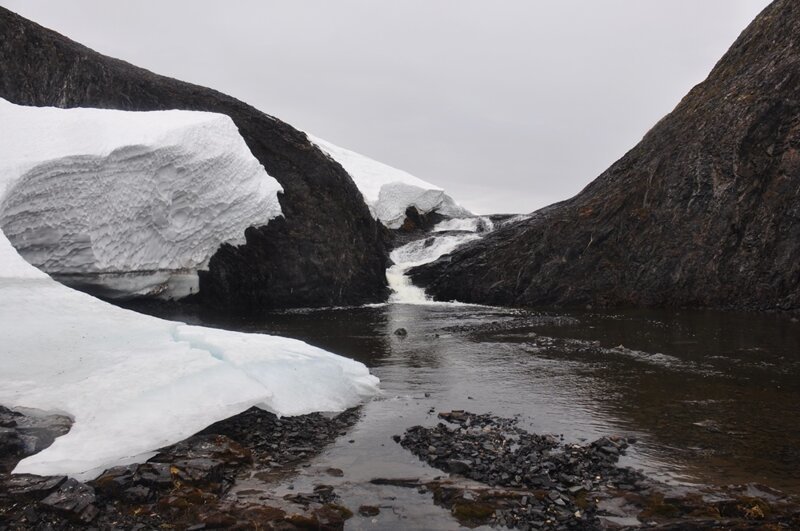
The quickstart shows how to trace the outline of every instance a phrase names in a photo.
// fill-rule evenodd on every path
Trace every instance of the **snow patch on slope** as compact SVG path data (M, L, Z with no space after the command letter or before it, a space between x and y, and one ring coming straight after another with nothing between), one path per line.
M70 284L109 288L105 296L153 295L184 296L197 288L197 275L222 243L244 244L244 229L265 224L282 213L276 195L282 188L253 157L229 116L211 113L182 111L131 112L110 110L21 107L0 99L0 196L0 227L27 261Z
M421 213L435 212L448 217L470 216L470 212L459 205L439 187L429 183L408 173L318 138L308 135L309 139L345 169L361 192L374 217L378 219L389 228L396 229L400 227L405 219L405 210L412 205Z

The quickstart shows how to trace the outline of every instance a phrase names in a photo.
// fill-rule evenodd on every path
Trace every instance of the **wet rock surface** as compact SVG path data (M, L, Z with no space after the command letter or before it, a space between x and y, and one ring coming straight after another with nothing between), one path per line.
M596 525L597 507L588 495L604 486L632 489L641 488L644 476L630 469L616 466L628 445L624 437L602 438L588 445L563 444L556 437L529 433L517 426L515 420L475 414L462 411L453 411L438 414L448 424L440 423L435 428L413 427L407 430L400 444L434 467L493 486L529 489L533 492L521 503L504 508L500 515L495 515L486 502L476 502L487 506L478 513L497 519L503 525L544 527L569 522L583 526ZM443 496L455 513L465 514L476 509L475 503L468 508L463 501L453 501L451 495Z
M45 529L281 529L342 530L356 511L362 522L380 525L383 509L394 511L393 503L378 506L365 499L348 508L328 481L347 474L339 468L325 468L312 487L283 494L269 488L290 477L335 438L345 436L360 414L354 409L332 418L317 414L283 419L253 408L161 451L146 463L111 468L87 484L62 476L0 475L0 530ZM612 529L640 527L660 529L793 529L800 525L800 504L778 491L756 484L690 491L667 487L617 463L633 439L606 436L588 444L567 444L559 437L529 433L519 427L517 420L460 411L439 413L440 424L428 428L415 426L394 440L429 464L451 474L426 481L415 478L374 478L369 484L412 489L451 513L454 527L488 525L499 528L530 529ZM26 423L25 415L15 414L18 423Z
M68 432L72 422L68 417L60 415L28 415L0 406L0 473L6 473L11 471L21 459L34 454L48 447L54 442L55 438Z
M555 436L531 434L517 427L515 419L504 419L487 415L477 415L461 411L439 413L441 419L456 425L452 428L441 422L434 428L413 427L408 430L400 444L436 467L492 485L569 490L591 490L601 483L634 483L644 478L632 470L617 467L616 463L628 446L628 442L621 437L603 438L585 446L562 444Z
M251 452L254 464L271 468L272 473L287 470L317 454L326 445L345 433L358 420L360 413L359 408L353 408L333 417L329 417L318 413L303 416L278 418L273 414L254 407L241 414L216 423L202 431L199 435L218 434L226 435Z
M405 213L406 217L400 228L386 231L386 238L388 243L391 248L396 248L416 240L426 237L431 231L436 224L448 218L436 212L421 213L413 206L409 206Z
M0 529L67 529L84 527L96 519L100 510L97 504L97 498L93 488L74 479L61 476L46 477L30 475L0 475Z
M523 310L515 310L515 318L478 323L451 326L443 328L441 331L468 334L477 338L500 335L505 333L512 334L520 334L532 331L544 326L565 326L574 325L580 322L578 318L572 316L553 314L530 312Z
M637 471L617 465L631 440L620 437L604 437L585 445L565 443L555 436L531 434L518 427L516 420L452 410L438 415L445 422L431 428L416 426L408 429L398 443L431 465L456 476L450 479L423 483L407 479L400 480L382 479L381 483L431 490L435 503L447 508L460 523L469 527L483 525L520 529L612 529L645 527L659 529L790 529L800 523L800 506L797 501L775 490L754 484L688 492L657 483ZM458 476L476 480L480 484L459 482Z
M388 293L385 275L387 256L384 245L385 231L373 218L348 173L309 141L305 134L283 122L233 98L210 89L161 76L122 61L106 57L0 7L0 97L21 105L101 108L140 111L174 109L217 112L230 115L253 154L285 190L278 196L284 214L263 227L252 227L245 232L246 244L238 247L223 245L211 260L208 271L200 277L201 302L210 307L251 313L268 308L350 305L384 301Z
M53 491L40 501L40 505L45 509L63 516L68 520L80 523L88 523L95 519L99 511L95 504L96 496L93 488L74 479L68 478Z
M341 529L353 512L338 504L338 497L331 486L319 485L313 492L288 495L279 503L243 503L227 494L238 479L258 475L264 483L274 482L292 472L297 465L308 460L348 429L359 418L359 411L354 408L334 417L317 414L278 419L275 415L254 408L239 415L215 424L198 434L160 451L146 463L115 467L86 483L62 476L45 477L33 475L0 474L0 529L68 529L90 527L105 529L116 528L137 529L166 528L187 529L235 528L242 529ZM28 422L23 414L11 412L20 424Z
M491 234L431 263L410 270L410 277L436 299L500 305L700 307L800 311L800 103L797 98L800 85L800 5L794 0L776 0L746 29L704 82L697 86L628 153L573 198L535 212L530 219L499 228Z

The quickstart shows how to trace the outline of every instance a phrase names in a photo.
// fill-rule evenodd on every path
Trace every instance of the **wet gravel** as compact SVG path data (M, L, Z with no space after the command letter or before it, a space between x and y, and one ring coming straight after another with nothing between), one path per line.
M590 494L606 486L628 489L643 488L644 476L629 468L616 466L629 443L626 439L618 437L604 437L587 445L565 444L554 436L533 434L518 427L516 420L459 411L438 414L445 421L432 428L417 426L408 429L399 441L401 445L429 464L444 471L461 475L488 485L535 490L535 495L521 497L520 503L506 509L498 518L500 524L512 524L516 527L558 527L563 524L571 528L596 526L596 506Z
M528 332L536 328L546 326L573 326L581 323L578 318L566 315L539 313L531 312L524 310L516 310L516 316L510 319L496 320L474 324L463 324L443 327L441 331L474 335L487 335L503 333L521 333Z
M529 433L518 426L516 419L458 411L439 413L440 423L433 427L413 426L402 436L395 436L395 441L432 466L452 474L450 479L418 484L406 482L405 486L431 490L436 503L448 509L461 524L469 526L487 525L524 530L539 529L565 530L638 528L673 529L793 529L800 524L800 508L795 500L777 491L756 485L738 486L678 493L672 488L654 481L628 467L620 466L618 461L635 439L616 436L603 437L587 444L566 443L559 437ZM458 476L479 482L470 484L458 481Z
M51 419L39 420L5 409L0 410L5 444L14 451L4 453L4 468L0 476L0 530L60 529L138 529L169 528L194 530L217 528L252 529L341 529L352 513L337 504L338 498L332 487L318 486L310 493L296 493L286 497L281 508L260 504L243 504L226 499L226 494L239 477L248 477L254 469L262 472L265 481L275 480L294 471L298 464L305 462L346 431L360 416L357 408L335 416L315 414L280 419L273 414L255 408L210 426L201 433L161 450L145 463L114 467L87 483L63 476L8 475L20 459L50 442L61 424ZM58 428L55 432L44 428L54 425ZM33 439L31 433L40 433L40 439Z
M394 440L430 465L450 474L426 482L415 478L375 478L368 483L415 489L451 512L454 527L488 525L496 528L565 530L647 528L664 529L800 529L800 508L797 501L775 490L753 484L678 493L618 463L634 439L608 436L587 444L571 444L556 436L530 433L518 426L518 420L462 411L439 412L440 423L431 427L414 426ZM237 497L232 488L238 481L258 479L264 486L273 485L290 476L337 438L344 436L359 417L359 410L351 410L334 417L316 414L282 419L254 408L162 450L148 462L112 468L86 484L68 477L0 474L0 531L36 529L56 530L77 529L303 529L342 530L355 511L363 518L378 517L382 508L356 500L352 507L345 507L335 488L321 481L304 491L268 496L257 501ZM7 443L16 453L4 461L8 471L27 452L34 450L64 429L62 418L32 419L18 412L0 411ZM348 471L329 467L325 472L328 479L346 476Z
M0 474L10 472L22 458L34 454L50 446L57 437L67 433L71 427L72 421L68 417L61 415L26 415L20 412L11 410L0 405Z

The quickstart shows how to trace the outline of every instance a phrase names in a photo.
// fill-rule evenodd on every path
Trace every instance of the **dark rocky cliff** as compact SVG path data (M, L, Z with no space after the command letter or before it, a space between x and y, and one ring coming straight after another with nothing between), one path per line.
M514 305L681 306L756 309L800 309L800 1L776 0L744 32L703 83L695 87L668 116L661 120L635 147L575 197L537 212L531 219L499 231L438 261L411 271L414 280L439 299Z
M387 255L384 248L382 227L373 220L359 192L346 172L308 141L304 133L233 98L213 90L157 75L122 61L104 56L0 7L0 96L16 104L41 106L110 108L137 111L171 109L211 111L230 115L253 154L285 190L280 200L284 216L263 227L250 228L246 234L247 244L239 247L223 246L211 260L208 272L201 276L201 297L206 304L238 310L253 311L265 308L354 304L384 300L387 293L385 274Z

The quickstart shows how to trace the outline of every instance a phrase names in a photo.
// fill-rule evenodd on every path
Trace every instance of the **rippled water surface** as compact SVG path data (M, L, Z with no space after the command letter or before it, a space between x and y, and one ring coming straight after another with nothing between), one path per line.
M524 426L536 432L563 434L566 440L581 441L616 433L636 435L639 439L625 462L670 482L722 484L758 482L800 495L800 324L786 316L701 312L636 311L613 313L554 313L442 304L420 305L392 304L373 307L270 314L258 320L222 323L227 328L291 336L363 362L381 379L384 395L364 407L363 417L353 430L320 457L311 470L333 466L345 470L348 484L378 477L432 477L440 473L427 467L390 439L412 425L437 423L434 411L460 409L508 416L519 415ZM196 317L172 316L199 323ZM394 333L403 327L405 336Z

